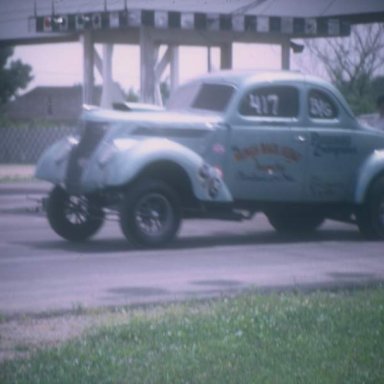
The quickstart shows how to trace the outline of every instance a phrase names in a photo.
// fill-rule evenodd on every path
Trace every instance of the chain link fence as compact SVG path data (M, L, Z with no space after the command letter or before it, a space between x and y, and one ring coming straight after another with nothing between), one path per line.
M0 127L0 164L34 164L46 148L65 136L75 133L76 127L74 126L56 126L54 127Z

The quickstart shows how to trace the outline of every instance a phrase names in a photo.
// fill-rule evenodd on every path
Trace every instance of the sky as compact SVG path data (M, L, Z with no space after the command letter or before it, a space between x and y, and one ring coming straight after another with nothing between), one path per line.
M32 66L34 79L27 88L27 91L37 86L70 86L82 83L82 47L80 43L60 43L51 44L24 46L17 46L12 60L19 59ZM280 46L275 45L247 44L233 44L233 69L279 69L281 60L280 51ZM140 82L140 72L139 47L131 45L115 45L113 56L113 77L122 87L126 92L131 88L138 91ZM207 49L203 47L180 47L179 56L180 83L207 72ZM212 61L214 69L220 69L219 48L212 48ZM101 78L95 69L95 77L96 83L101 83ZM101 46L96 44L96 48L101 56ZM290 60L294 59L292 55Z

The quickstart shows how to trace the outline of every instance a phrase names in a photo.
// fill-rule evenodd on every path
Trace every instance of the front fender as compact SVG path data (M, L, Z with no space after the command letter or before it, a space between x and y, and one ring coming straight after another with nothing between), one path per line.
M224 183L219 172L205 163L201 156L188 148L180 144L164 138L153 138L141 140L128 139L121 139L114 145L106 143L101 147L99 152L92 164L84 173L83 180L85 185L92 189L94 188L117 187L122 186L132 181L139 176L142 171L149 166L158 162L168 161L178 165L184 170L190 179L193 191L198 200L209 201L228 202L232 201L231 195Z
M366 194L371 183L379 174L384 172L384 150L375 150L371 156L367 159L360 170L357 185L355 196L355 203L363 203L365 198Z

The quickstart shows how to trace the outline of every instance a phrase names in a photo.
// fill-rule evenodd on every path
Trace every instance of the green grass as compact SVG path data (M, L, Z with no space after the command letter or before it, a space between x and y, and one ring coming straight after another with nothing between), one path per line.
M384 288L373 288L353 292L297 294L293 293L267 295L247 294L234 298L214 300L207 303L174 304L149 311L127 313L127 324L96 329L88 335L55 348L34 352L29 359L9 361L0 365L0 383L11 383L166 383L296 383L384 383Z

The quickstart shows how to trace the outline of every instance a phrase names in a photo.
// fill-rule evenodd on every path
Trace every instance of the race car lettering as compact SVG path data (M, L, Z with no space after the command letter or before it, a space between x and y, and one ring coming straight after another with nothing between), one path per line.
M335 155L333 156L346 155L357 154L357 148L352 145L351 138L350 136L343 135L337 136L331 135L327 136L316 133L312 133L311 138L311 145L313 148L313 153L315 157L320 157L324 155Z
M283 157L286 161L291 162L298 162L301 158L301 154L294 149L290 147L286 146L280 146L274 143L262 143L243 148L233 147L234 159L237 161L243 161L249 159L254 159L259 156L266 155L272 155L279 156Z
M310 110L310 116L311 116L315 118L327 118L329 119L333 117L333 110L331 104L322 98L318 98L313 96L309 98Z
M249 94L249 107L255 111L257 115L268 116L278 116L279 98L276 94L261 95L253 94Z

